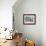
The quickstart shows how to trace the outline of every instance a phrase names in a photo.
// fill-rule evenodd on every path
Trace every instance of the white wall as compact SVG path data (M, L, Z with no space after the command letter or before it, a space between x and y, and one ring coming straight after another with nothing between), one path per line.
M41 34L42 42L42 46L46 46L46 0L42 0L41 3Z
M12 7L16 1L17 0L0 0L0 27L6 27L10 29L12 28Z
M41 10L41 1L39 0L23 0L22 4L21 2L20 5L19 4L17 8L15 4L14 6L16 7L13 8L15 23L14 21L15 25L15 29L19 31L17 32L22 32L25 39L27 37L29 39L31 39L35 41L36 46L41 46L41 33L40 35L41 31L40 27L41 28L40 22ZM24 13L31 14L36 14L36 25L24 25L23 22L23 15Z

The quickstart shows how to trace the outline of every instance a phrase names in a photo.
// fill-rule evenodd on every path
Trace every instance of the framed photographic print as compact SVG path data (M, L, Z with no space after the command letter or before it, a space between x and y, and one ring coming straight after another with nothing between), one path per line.
M35 25L36 23L36 14L23 14L23 24L26 25Z

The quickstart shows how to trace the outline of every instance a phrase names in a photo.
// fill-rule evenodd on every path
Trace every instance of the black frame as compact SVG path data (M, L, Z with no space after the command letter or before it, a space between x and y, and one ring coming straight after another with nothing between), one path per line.
M36 14L23 14L23 24L26 25L35 25L36 23ZM24 16L34 16L34 23L25 23L24 20Z

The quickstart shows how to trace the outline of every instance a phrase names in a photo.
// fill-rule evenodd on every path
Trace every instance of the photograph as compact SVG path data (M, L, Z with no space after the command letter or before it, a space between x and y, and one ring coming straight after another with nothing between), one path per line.
M35 25L36 23L36 14L23 14L23 24L26 25Z
M46 46L46 0L0 0L0 46Z

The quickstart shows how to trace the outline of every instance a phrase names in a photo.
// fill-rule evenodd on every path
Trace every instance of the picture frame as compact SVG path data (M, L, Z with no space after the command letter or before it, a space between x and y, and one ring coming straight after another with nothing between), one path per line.
M26 25L35 25L36 23L36 14L23 14L23 24Z

